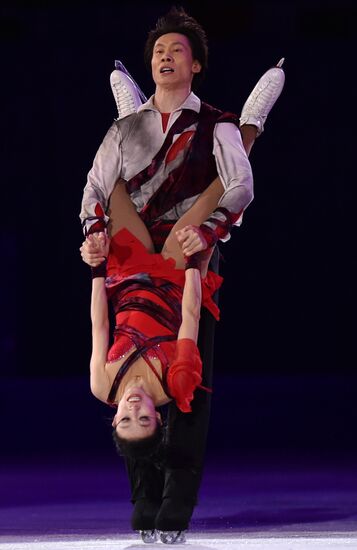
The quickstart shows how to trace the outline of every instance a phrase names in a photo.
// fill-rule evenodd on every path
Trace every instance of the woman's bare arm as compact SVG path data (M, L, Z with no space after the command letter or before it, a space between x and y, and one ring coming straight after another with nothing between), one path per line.
M106 401L107 396L110 389L109 379L106 372L105 367L107 356L109 340L109 330L108 307L104 276L93 278L92 283L91 306L92 336L92 353L90 363L90 385L92 393L99 399ZM109 243L107 237L102 233L95 236L89 236L82 247L90 246L93 239L94 239L103 256L107 256Z
M108 377L106 373L105 367L107 356L109 340L109 327L107 299L104 281L104 277L99 277L92 280L91 314L92 326L92 353L90 363L90 385L92 393L97 397L105 401L110 389Z
M188 338L197 343L202 295L201 284L201 279L200 270L191 268L185 270L185 283L182 302L182 321L178 335L178 339Z

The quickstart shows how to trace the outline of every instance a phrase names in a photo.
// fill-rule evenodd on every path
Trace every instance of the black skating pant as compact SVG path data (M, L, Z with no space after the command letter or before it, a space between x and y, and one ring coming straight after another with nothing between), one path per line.
M196 390L194 399L192 403L192 413L182 413L172 401L168 406L167 423L167 454L164 466L159 466L149 462L136 459L126 459L125 461L131 488L131 500L134 505L131 523L134 530L141 530L158 529L163 531L170 530L187 530L196 502L201 481L210 413L211 399L210 393L202 390ZM201 313L198 343L203 365L202 378L202 385L212 388L215 318L203 307ZM218 248L212 258L210 267L213 271L218 272Z

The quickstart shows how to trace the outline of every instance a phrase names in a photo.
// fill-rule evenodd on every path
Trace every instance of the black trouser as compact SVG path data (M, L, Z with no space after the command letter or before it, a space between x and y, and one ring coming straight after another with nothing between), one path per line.
M198 388L195 392L191 413L182 413L173 401L168 405L167 422L167 436L166 441L167 453L164 466L137 459L126 459L126 465L131 487L131 499L134 504L132 523L133 529L139 529L182 530L187 528L195 505L201 481L210 413L211 394ZM209 311L202 307L198 343L203 365L202 376L202 385L212 388L214 339L215 320ZM218 271L218 251L217 247L211 259L210 270Z

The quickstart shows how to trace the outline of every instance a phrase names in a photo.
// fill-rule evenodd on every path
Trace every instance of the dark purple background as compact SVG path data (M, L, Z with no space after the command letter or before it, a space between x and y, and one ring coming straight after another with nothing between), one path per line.
M222 2L213 7L197 2L181 2L206 28L210 44L210 69L199 97L223 109L239 112L249 92L263 72L285 55L286 85L251 156L255 182L255 198L245 214L243 225L221 249L225 259L221 267L226 281L220 297L222 320L217 330L215 408L212 423L212 447L223 426L227 428L224 445L255 447L355 448L355 333L355 184L354 162L355 122L354 81L356 41L356 9L349 2ZM89 275L78 254L82 234L78 216L83 186L98 146L116 113L108 79L116 58L122 60L149 96L154 88L142 62L142 52L147 32L172 3L168 2L7 2L1 9L1 94L3 138L1 240L1 409L6 450L26 449L41 452L47 449L105 448L102 424L107 413L89 397L87 380L90 351ZM23 425L24 416L31 419L20 439L17 428ZM241 438L228 437L233 426ZM48 441L53 429L62 436Z

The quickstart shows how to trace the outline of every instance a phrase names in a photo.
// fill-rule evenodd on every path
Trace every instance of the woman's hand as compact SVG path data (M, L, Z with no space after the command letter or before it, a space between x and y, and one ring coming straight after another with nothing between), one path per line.
M206 240L203 235L199 227L192 225L188 225L183 228L177 231L176 232L176 236L179 243L182 249L184 256L190 256L196 253L207 249L208 245Z
M83 261L92 267L96 267L102 263L108 256L109 248L110 241L107 235L103 232L99 233L95 233L88 235L80 248L80 250Z

